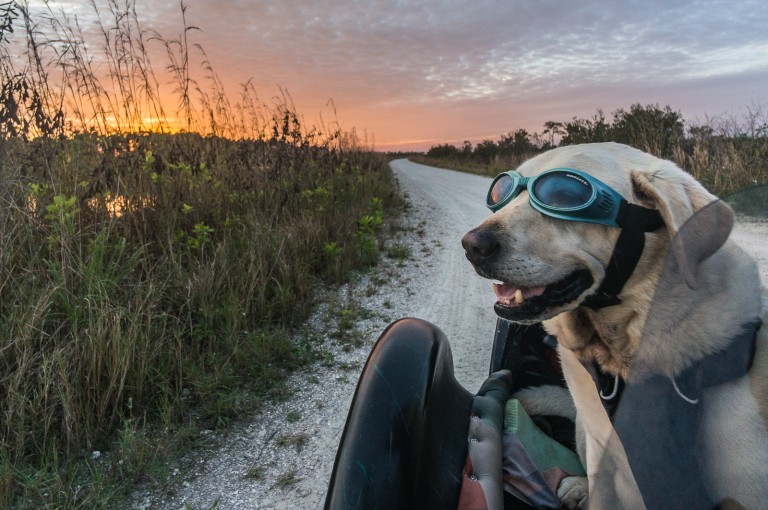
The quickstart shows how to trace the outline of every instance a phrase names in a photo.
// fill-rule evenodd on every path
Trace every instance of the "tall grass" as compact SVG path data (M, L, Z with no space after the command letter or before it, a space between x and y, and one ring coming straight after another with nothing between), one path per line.
M202 49L193 43L182 2L182 34L170 40L141 27L133 0L92 2L102 46L86 40L77 20L50 9L34 16L26 2L0 3L0 210L0 487L0 507L37 508L111 508L131 483L145 476L162 476L162 459L194 436L195 429L220 425L251 410L278 387L286 371L314 357L315 346L291 342L289 332L309 314L319 286L343 281L350 269L374 263L382 215L398 198L387 163L354 134L323 124L309 127L284 94L269 107L258 100L251 84L244 85L236 101L229 98ZM170 114L150 59L150 43L166 54L178 111ZM203 71L203 80L194 79L194 58ZM96 60L108 73L96 73Z
M768 111L758 103L745 108L741 115L725 115L708 117L702 122L689 124L686 139L673 149L672 159L699 180L709 189L722 197L754 186L768 184Z

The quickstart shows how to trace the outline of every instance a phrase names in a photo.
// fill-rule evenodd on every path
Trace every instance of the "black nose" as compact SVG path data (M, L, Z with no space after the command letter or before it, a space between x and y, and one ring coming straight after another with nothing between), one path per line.
M491 230L482 228L477 228L465 234L462 239L462 245L465 250L467 259L473 263L479 263L495 255L500 250L500 244L495 235Z

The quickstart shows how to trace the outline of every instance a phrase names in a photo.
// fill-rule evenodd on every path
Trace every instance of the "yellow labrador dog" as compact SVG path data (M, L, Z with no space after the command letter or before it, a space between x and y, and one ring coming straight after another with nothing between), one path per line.
M576 410L577 444L588 478L566 477L558 487L558 495L567 508L751 508L768 509L768 341L765 300L757 265L729 236L734 218L732 210L674 164L621 144L608 143L561 147L545 153L498 177L491 186L487 204L495 213L461 239L468 259L481 276L494 280L497 315L525 325L543 321L546 330L557 338L563 372ZM539 411L557 403L535 402L536 389L523 399Z

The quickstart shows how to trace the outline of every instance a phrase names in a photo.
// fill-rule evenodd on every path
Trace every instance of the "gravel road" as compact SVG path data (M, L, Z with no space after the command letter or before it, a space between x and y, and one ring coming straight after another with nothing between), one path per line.
M206 444L170 467L170 479L163 489L148 486L134 492L132 509L209 509L218 503L217 509L266 509L285 510L322 508L337 446L360 371L376 338L391 321L408 315L430 320L444 331L451 343L457 380L469 390L476 391L487 374L490 350L496 320L492 308L494 297L488 282L476 276L464 257L460 237L489 214L483 203L490 179L468 174L432 168L397 159L390 164L412 205L400 229L388 243L409 247L411 255L405 262L386 258L376 269L329 295L332 304L320 306L308 323L307 332L315 338L328 358L290 376L289 385L299 390L286 401L270 405L247 422L235 425L227 432L205 431ZM763 282L768 281L768 223L739 223L733 234L760 263ZM363 340L360 346L347 351L328 337L338 313L338 303L353 303L365 312L360 313L354 330Z
M436 169L401 160L390 163L412 206L389 244L408 246L411 256L402 262L385 257L376 269L330 295L332 303L355 303L365 310L356 323L356 333L363 339L362 346L346 351L329 337L338 305L322 305L308 322L308 331L334 361L315 364L290 377L289 386L299 389L289 400L268 406L250 421L233 426L228 432L206 431L206 446L191 453L170 469L170 480L164 489L149 486L137 491L131 500L133 509L209 509L218 501L218 509L267 509L286 510L322 508L335 454L360 371L375 340L390 322L407 315L428 320L444 330L451 343L457 380L469 390L476 391L486 377L496 318L491 307L495 299L487 281L478 278L465 258L460 242L461 236L489 214L484 204L490 179L453 171Z

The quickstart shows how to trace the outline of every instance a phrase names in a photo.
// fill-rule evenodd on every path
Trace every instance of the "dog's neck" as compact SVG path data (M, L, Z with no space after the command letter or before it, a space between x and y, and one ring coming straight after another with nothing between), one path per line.
M633 320L637 320L637 314L622 307L611 307L599 310L593 310L584 306L564 313L545 323L548 333L556 336L560 344L574 352L581 361L598 363L604 372L627 379L632 361L639 339L631 336L630 332L633 328L629 325Z
M545 322L545 327L549 332L557 337L560 344L573 351L582 362L598 364L603 372L627 379L632 362L643 333L643 327L650 310L658 279L664 263L667 241L656 236L647 236L645 247L645 256L641 258L633 274L625 283L616 305L595 308L588 303L568 312L563 313Z
M548 333L555 335L563 346L571 350L583 361L597 363L603 372L628 379L631 370L637 377L649 371L674 375L688 367L691 363L727 346L734 333L733 329L761 315L761 302L753 298L761 294L759 273L756 265L739 250L735 251L732 246L708 259L701 269L701 281L697 289L681 288L660 295L653 291L657 282L630 283L620 305L593 310L584 306L565 312L544 323Z

